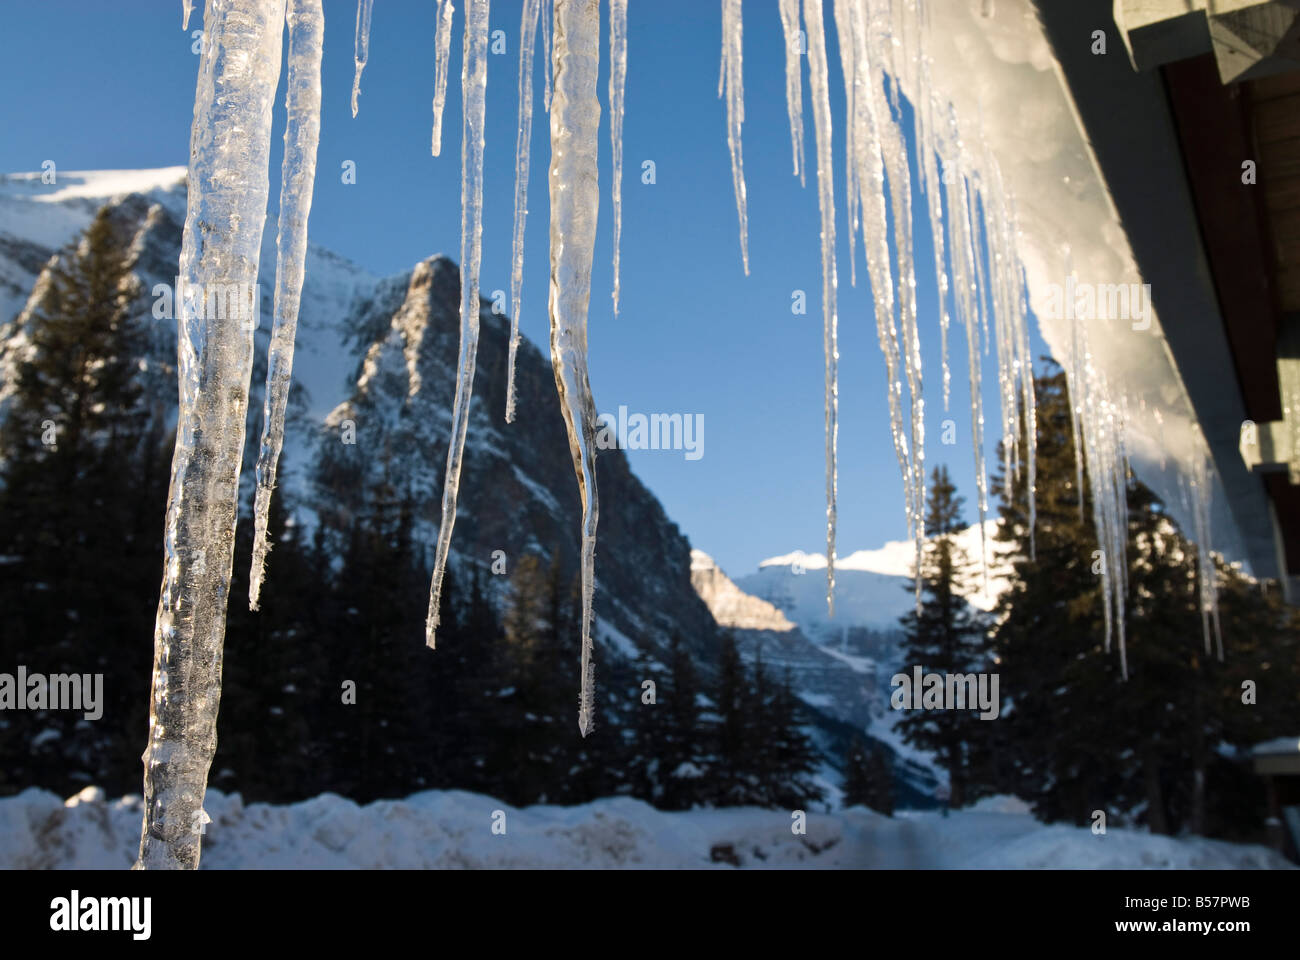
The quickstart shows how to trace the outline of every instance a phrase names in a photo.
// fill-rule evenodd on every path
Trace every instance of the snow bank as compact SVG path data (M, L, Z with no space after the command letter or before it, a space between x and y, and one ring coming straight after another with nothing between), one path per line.
M606 799L580 806L513 808L487 796L457 791L433 791L363 806L329 793L292 806L244 805L239 796L208 790L203 868L698 868L702 867L881 868L1282 868L1291 866L1270 849L1195 838L1166 838L1118 828L1096 837L1087 828L1039 825L1011 798L988 798L972 809L950 814L904 812L892 820L860 807L829 814L809 811L806 836L792 835L789 811L746 808L665 813L628 798ZM125 869L134 861L142 816L138 795L108 802L100 789L91 787L65 802L50 792L34 789L0 800L0 867L11 869L55 868ZM505 835L491 832L496 810L505 814Z

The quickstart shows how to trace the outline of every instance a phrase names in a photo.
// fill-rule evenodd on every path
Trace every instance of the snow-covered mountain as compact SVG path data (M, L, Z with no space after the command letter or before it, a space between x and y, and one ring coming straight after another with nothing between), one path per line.
M913 541L891 541L876 549L863 549L836 560L835 618L827 616L825 555L797 551L762 561L755 572L731 581L702 550L692 552L692 581L722 627L734 630L744 655L792 673L798 694L805 704L889 746L897 782L921 795L929 795L941 776L930 756L905 744L894 728L898 714L889 707L890 677L912 665L904 663L900 618L915 606L910 579L916 555ZM1003 546L995 541L997 520L987 520L982 534L978 524L967 527L956 540L973 564L983 551L988 563L987 587L979 566L972 566L976 578L965 598L975 607L990 611L1007 585L1008 568Z
M819 643L827 644L847 639L854 630L895 631L901 617L915 605L910 581L915 561L915 545L911 540L886 542L881 548L860 550L836 559L835 617L828 617L826 600L825 555L797 551L761 561L758 571L738 579L739 588L774 605ZM984 523L983 538L978 524L972 524L955 537L958 544L972 562L975 581L965 595L968 602L984 611L991 610L1007 584L1008 568L995 537L998 521L991 519ZM978 562L982 552L987 561L988 579L986 588Z
M416 540L432 555L439 518L459 337L459 270L449 259L434 255L397 276L380 278L315 244L308 251L279 496L308 524L323 510L349 509L346 494L325 496L309 481L308 470L326 456L350 471L360 492L380 471L393 487L414 495ZM131 244L131 269L141 290L137 311L150 335L143 366L158 373L152 385L162 409L175 408L176 321L154 315L156 284L174 284L186 207L185 169L58 173L56 184L43 184L40 173L0 176L0 416L45 289L52 257L84 229L103 205ZM471 563L486 569L498 549L511 561L528 551L559 558L567 574L576 573L580 503L549 359L525 340L517 359L517 419L511 426L503 422L509 321L483 304L478 365L452 556L453 568ZM708 673L716 659L717 627L690 584L690 544L632 472L622 451L610 449L599 458L598 479L602 495L596 609L602 657L630 661L645 651L654 659L674 631L686 638ZM248 495L260 423L275 260L275 221L268 217L261 263L261 316L250 394L244 494ZM340 426L347 419L355 426L355 444L341 443ZM273 553L266 588L276 589ZM488 578L500 598L505 578Z

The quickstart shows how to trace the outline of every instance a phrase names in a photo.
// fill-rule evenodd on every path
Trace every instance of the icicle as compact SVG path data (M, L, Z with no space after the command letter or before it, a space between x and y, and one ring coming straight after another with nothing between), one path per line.
M351 99L352 117L356 117L358 113L361 77L368 60L369 37L373 4L373 0L358 0L354 59L355 71Z
M793 163L793 173L800 177L801 186L805 185L804 143L802 117L801 60L802 53L799 27L800 11L800 0L780 0L780 10L785 46L786 78L786 95L792 141Z
M845 88L846 113L845 136L846 159L845 163L846 191L848 202L848 237L851 285L856 287L856 238L860 222L860 188L858 184L855 137L857 126L853 121L856 111L856 97L862 94L862 79L857 67L855 46L853 40L853 21L852 0L834 0L833 13L837 33L840 39L841 72Z
M976 230L971 218L972 206L969 199L970 185L967 174L966 156L953 110L948 104L942 126L935 120L936 142L944 167L943 184L947 201L947 248L951 263L954 313L964 329L967 346L973 448L981 542L981 568L985 591L988 587L986 519L988 510L988 487L984 461L984 428L979 322L979 289L976 264Z
M441 147L442 123L445 104L451 40L452 20L454 8L451 0L437 0L435 47L435 90L433 104L432 156L440 156Z
M867 6L857 1L838 14L837 25L841 38L841 56L845 57L844 44L852 42L851 68L855 76L852 117L854 157L865 254L871 281L878 338L886 366L892 440L904 487L905 513L909 523L909 533L914 532L910 459L907 436L903 426L900 367L902 363L894 315L895 295L890 263L888 236L888 208L880 132L880 124L891 122L887 112L883 118L878 115L877 105L881 98L872 95L868 87L880 77L872 68L868 35L871 23ZM847 29L842 22L846 11L848 22Z
M267 537L270 503L283 441L285 415L291 379L297 321L305 264L308 218L311 206L320 126L321 68L324 22L321 0L288 0L286 20L289 34L285 145L282 167L272 331L268 357L261 446L255 472L257 481L254 542L249 591L249 609L257 610L269 544Z
M544 58L544 108L549 114L552 98L552 76L553 68L551 30L554 14L554 0L543 0L541 11L541 22Z
M462 91L463 114L461 203L462 209L460 339L456 387L443 492L441 517L426 626L427 645L434 648L440 612L441 589L455 520L459 484L472 395L480 322L479 275L481 252L484 134L489 22L489 0L467 0L463 40Z
M909 531L913 537L918 564L924 547L924 406L922 391L922 369L916 308L910 172L905 141L883 93L883 71L891 52L893 39L889 32L889 23L878 15L870 25L868 36L870 64L869 85L879 123L881 153L889 183L895 242L899 314L903 348L902 359L909 390L911 439L908 459L900 466L904 468ZM916 580L916 603L919 611L921 601L921 582Z
M620 245L622 218L621 187L622 177L624 101L627 49L627 0L610 0L610 46L609 97L611 116L610 130L613 161L613 216L614 242L613 265L613 301L614 315L618 316L620 287Z
M1122 676L1127 679L1125 604L1127 588L1127 485L1128 465L1124 439L1125 403L1111 398L1121 396L1092 362L1089 350L1089 334L1084 321L1075 315L1070 290L1068 286L1065 299L1067 314L1073 325L1070 363L1066 371L1071 402L1076 414L1076 460L1080 461L1077 436L1082 433L1082 452L1087 464L1093 510L1093 522L1101 555L1102 594L1105 626L1105 650L1110 651L1112 637L1118 637ZM1073 275L1067 264L1067 278ZM1080 479L1080 498L1083 493Z
M734 189L738 211L743 266L745 274L749 273L747 233L747 195L743 167L742 138L741 134L744 118L743 77L743 20L740 0L722 0L722 49L718 96L726 95L728 145L730 154Z
M215 748L225 622L233 554L255 325L196 316L195 290L235 285L251 294L240 304L250 321L255 315L259 257L268 196L268 168L273 103L280 72L286 0L247 0L239 5L211 2L207 5L190 146L187 210L178 273L178 359L179 409L164 532L165 564L155 630L149 738L144 754L143 825L137 868L194 869L199 865L201 833L193 828L201 820L207 775Z
M810 69L810 82L817 153L817 175L821 224L825 373L825 409L827 476L827 604L829 617L834 615L834 576L837 503L838 366L835 240L835 218L828 68L821 3L814 0L803 5Z
M182 27L183 31L188 30L188 26L193 9L193 0L182 0L183 16L183 20Z
M1210 525L1211 483L1208 453L1201 449L1193 458L1190 468L1193 524L1197 553L1199 595L1206 655L1211 654L1211 624L1217 645L1217 659L1222 662L1224 657L1218 605L1217 572L1212 554Z
M511 330L508 357L507 392L505 419L508 424L514 421L515 407L515 372L519 333L524 246L533 108L533 62L539 13L541 0L524 0L520 31L520 53L519 108L516 153L513 244L511 286Z
M1021 352L1025 359L1022 369L1022 391L1024 398L1024 427L1026 434L1026 447L1028 518L1030 537L1030 560L1036 562L1036 467L1037 445L1036 392L1028 328L1027 284L1023 267L1020 267L1021 303L1019 313Z
M553 70L555 83L550 120L552 152L549 181L551 210L550 353L583 508L582 553L582 631L581 682L578 723L584 737L592 730L594 710L594 679L591 631L598 502L595 463L596 410L589 383L587 361L587 318L590 299L591 271L599 206L599 185L597 159L600 107L596 92L599 69L600 0L555 0Z
M1065 252L1065 268L1066 284L1065 307L1067 318L1072 318L1069 365L1066 370L1070 396L1070 409L1076 472L1076 495L1078 499L1080 522L1084 519L1084 500L1081 414L1082 406L1079 391L1082 387L1084 350L1081 341L1081 329L1078 318L1074 316L1073 299L1068 292L1073 289L1074 273L1071 251L1067 245Z
M932 27L929 4L923 1L916 10L917 60L916 69L917 101L914 105L914 123L918 157L918 168L933 240L933 249L940 315L943 402L945 412L949 409L951 376L948 351L951 316L948 308L949 278L945 260L943 205L943 190L939 172L937 155L935 97L932 85L930 47Z

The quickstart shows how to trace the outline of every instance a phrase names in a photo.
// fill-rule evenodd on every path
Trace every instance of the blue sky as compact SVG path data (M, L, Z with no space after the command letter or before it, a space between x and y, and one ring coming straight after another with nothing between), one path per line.
M721 21L718 3L696 0L630 3L620 315L612 315L610 168L607 103L602 117L601 200L589 326L591 377L598 410L704 414L704 457L689 462L681 451L629 451L633 467L695 546L710 553L734 576L749 572L765 557L798 549L825 552L823 372L819 231L815 171L802 189L792 173L782 38L776 0L745 3L745 170L748 184L750 276L743 274L722 103L717 97ZM436 251L458 257L460 246L460 35L463 3L457 3L442 157L430 157L434 21L432 0L377 0L358 118L350 117L355 2L325 0L324 104L310 238L380 274L397 273ZM34 4L6 4L0 40L0 78L10 95L0 100L0 172L35 171L50 157L64 170L168 166L186 163L197 62L176 0L53 0ZM885 373L858 243L858 286L850 287L841 129L833 133L839 269L840 397L839 554L906 537L901 477L890 439ZM490 25L506 32L507 53L489 58L482 282L484 293L509 288L518 71L519 0L495 0ZM917 282L926 378L927 464L947 463L974 519L974 483L964 338L953 328L951 410L943 413L938 318L928 222L917 222ZM536 344L547 343L548 137L538 72L521 328ZM986 456L994 461L999 419L993 356L985 359ZM833 118L843 116L842 76L828 8ZM270 217L276 214L284 90L278 95ZM805 66L805 153L814 163L815 150ZM956 446L938 443L947 416L957 421ZM791 314L795 289L807 291L807 314ZM341 164L356 161L357 184L341 183ZM656 183L640 181L645 160L655 162ZM1035 332L1031 346L1036 357L1047 351ZM190 29L202 27L200 0Z

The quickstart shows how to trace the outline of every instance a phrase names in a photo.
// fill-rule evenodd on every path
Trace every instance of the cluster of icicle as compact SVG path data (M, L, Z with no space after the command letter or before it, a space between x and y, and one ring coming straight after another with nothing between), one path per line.
M522 301L523 245L526 224L533 100L533 65L539 20L542 27L546 80L544 106L550 112L551 160L549 175L551 216L550 345L553 369L582 502L581 578L582 590L581 683L578 720L583 737L594 727L594 680L591 631L598 504L595 464L596 411L587 371L587 323L599 197L597 157L600 107L596 88L600 65L600 0L524 0L520 27L519 98L511 285L512 326L509 347L506 420L513 423L516 409L514 383ZM440 523L426 624L426 644L435 646L445 572L450 553L469 418L480 324L479 271L481 264L484 136L490 0L466 0L463 33L462 99L463 107L461 193L462 211L460 347ZM611 144L613 160L614 310L618 309L623 114L627 47L627 0L609 0ZM439 156L454 8L451 0L437 0L432 153ZM353 115L369 47L370 0L358 0Z
M1093 523L1101 555L1099 559L1105 624L1105 644L1108 652L1113 638L1117 636L1122 675L1127 679L1128 672L1124 614L1127 585L1127 509L1128 459L1125 444L1126 405L1121 393L1118 400L1103 371L1092 361L1087 323L1075 315L1071 324L1071 341L1065 370L1070 399L1080 517L1083 517L1083 468L1087 465L1093 512ZM1074 274L1068 249L1065 253L1067 278Z
M203 316L195 303L181 302L178 321L179 414L165 521L165 569L156 621L149 738L145 751L144 812L138 868L197 868L206 780L215 748L226 609L231 573L258 303L243 303L236 317L216 319ZM261 453L257 469L257 538L250 601L255 606L265 552L266 513L282 439L319 128L320 69L324 19L320 0L207 0L191 139L187 209L178 274L187 289L236 284L255 291L268 196L272 107L281 69L281 49L287 24L289 38L287 110L273 322ZM183 4L183 23L187 28L192 4Z
M944 408L949 401L948 334L953 314L966 335L972 403L971 414L981 532L987 511L980 356L996 340L1006 472L1026 471L1031 529L1034 510L1034 430L1020 434L1035 418L1024 277L1018 254L1014 205L988 148L963 138L950 103L931 83L929 0L833 0L847 104L844 122L852 283L856 281L856 242L861 237L888 378L892 438L905 486L905 510L919 559L924 540L924 414L912 227L912 189L899 87L911 90L920 187L935 240L934 263L940 289ZM180 275L191 288L242 283L255 290L267 200L271 118L285 25L289 31L287 112L274 303L261 450L258 459L250 606L256 607L267 553L267 518L283 436L318 140L323 19L320 0L207 0L195 108ZM138 867L197 867L205 781L213 752L255 323L209 322L184 303L178 320L180 408L165 531L166 568L157 617L149 743L145 755L145 814ZM582 504L582 647L579 728L585 737L593 724L592 608L598 504L595 465L596 414L587 372L587 323L598 201L600 0L524 0L522 11L507 421L512 421L533 96L532 69L538 22L544 47L545 107L550 113L550 351ZM433 647L454 521L477 351L489 0L466 0L462 78L462 288L458 371L426 640ZM833 610L837 477L838 366L834 195L828 59L821 1L780 0L794 172L804 179L801 53L808 52L821 221L826 399L828 606ZM1077 322L1068 372L1080 475L1085 457L1094 494L1094 519L1104 554L1107 639L1116 630L1126 672L1123 626L1126 462L1123 407L1088 356L1085 327ZM744 266L748 272L747 205L743 164L743 18L740 0L724 0L721 75ZM627 0L609 0L611 130L614 195L614 307L617 311ZM1208 543L1209 466L1201 461L1193 476L1207 650L1210 620L1218 621ZM451 0L437 0L432 152L439 155L454 8ZM358 0L352 111L357 114L374 0ZM192 0L183 0L183 24L188 29Z
M926 0L833 0L846 107L843 121L851 283L856 284L856 248L859 235L871 287L879 342L886 365L893 445L903 478L906 516L919 560L925 539L924 409L912 223L913 194L899 87L915 92L911 119L918 148L920 192L934 237L934 265L939 289L944 406L949 400L948 338L953 314L964 330L968 349L972 431L981 532L988 508L984 447L980 354L990 347L990 314L995 338L1008 476L1025 470L1032 517L1035 485L1034 431L1025 433L1027 456L1020 462L1022 423L1034 423L1034 397L1024 278L1017 251L1015 211L994 159L983 143L965 142L949 102L931 82L930 19ZM822 2L779 0L786 52L786 87L795 175L805 177L802 108L802 53L807 53L815 143L822 246L827 484L827 604L833 616L837 483L838 384L837 277L829 70ZM729 89L739 96L742 20L737 0L723 0L723 61ZM744 180L739 139L744 105L728 103L728 138L735 174L743 259L748 267ZM892 226L894 255L891 262L889 237Z
M1036 481L1036 403L1028 330L1028 307L1014 202L985 138L960 126L950 99L932 81L930 0L832 0L847 109L843 120L851 282L856 283L856 239L861 232L880 345L886 364L893 443L904 481L906 513L919 564L924 541L924 416L912 228L912 189L899 87L910 93L920 192L930 222L939 302L944 408L948 408L951 377L948 362L949 331L953 315L965 332L979 519L982 539L988 507L987 476L983 459L982 354L996 346L1005 476L1025 479L1032 560ZM827 473L827 604L833 616L837 476L838 376L834 189L826 34L822 0L779 0L786 51L786 88L795 175L805 177L802 108L802 53L807 53L816 145L823 276ZM1127 677L1125 623L1128 460L1125 444L1126 395L1090 361L1086 326L1076 318L1066 375L1072 404L1078 490L1086 464L1093 496L1093 521L1099 543L1107 650L1117 637L1123 675ZM1190 470L1205 642L1209 651L1211 622L1218 635L1217 596L1209 530L1210 470L1202 455ZM729 91L739 98L742 24L739 1L723 0L723 66ZM746 195L739 139L744 104L728 102L728 141L735 175L743 261L748 272ZM891 265L888 237L892 225L895 255Z

